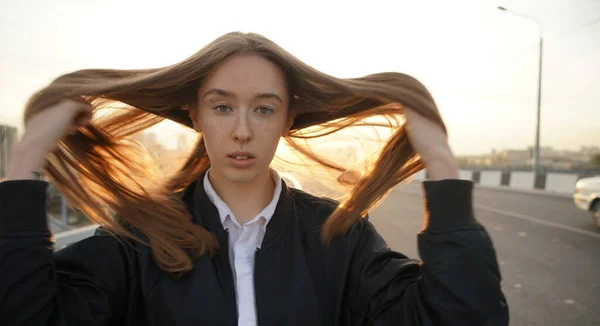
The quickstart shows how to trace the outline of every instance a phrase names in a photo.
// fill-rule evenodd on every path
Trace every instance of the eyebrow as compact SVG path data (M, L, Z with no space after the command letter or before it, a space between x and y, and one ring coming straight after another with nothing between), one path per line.
M231 92L222 89L216 88L211 88L206 91L202 97L203 99L210 95L214 95L228 97L235 97L235 95ZM258 99L271 99L279 101L280 103L284 103L280 96L275 93L269 92L265 92L267 93L260 93L258 94L253 98Z

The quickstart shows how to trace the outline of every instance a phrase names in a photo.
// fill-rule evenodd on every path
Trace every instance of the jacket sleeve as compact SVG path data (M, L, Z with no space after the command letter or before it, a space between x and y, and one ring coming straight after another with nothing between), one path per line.
M355 248L348 277L347 299L350 303L354 324L383 325L508 325L508 307L500 286L501 278L494 248L486 231L474 218L472 206L472 182L459 180L424 181L426 216L426 227L418 235L418 245L422 263L391 250L369 221L364 219L353 232L357 232L358 241Z
M0 182L0 325L119 325L128 305L128 290L130 281L127 276L126 249L117 239L101 231L94 236L74 244L54 254L47 223L45 203L47 183L42 181L26 180Z

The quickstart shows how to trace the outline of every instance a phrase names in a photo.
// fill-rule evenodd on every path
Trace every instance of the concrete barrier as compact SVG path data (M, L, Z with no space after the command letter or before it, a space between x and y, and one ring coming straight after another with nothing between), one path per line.
M95 225L91 225L75 229L58 233L54 235L55 244L54 245L54 250L57 251L62 249L71 244L82 240L89 237L93 236L95 232L99 225L93 224Z
M460 170L459 179L464 180L473 180L473 171L467 170Z
M546 178L546 182L545 189L547 191L561 193L574 193L575 185L578 179L578 176L574 174L560 173L548 173Z
M524 191L533 191L539 194L547 193L549 195L556 195L562 197L572 196L575 185L580 176L574 173L556 173L552 172L545 174L540 174L536 175L534 172L522 171L504 171L470 170L460 170L459 178L465 180L470 180L477 184L486 187L492 187L503 188L507 190Z
M511 172L510 177L510 181L509 186L510 188L525 189L533 189L534 187L535 176L533 172L524 172L514 171L516 172Z
M413 175L413 180L418 181L422 181L426 180L426 172L425 170L421 170Z
M490 186L496 186L496 187L500 186L501 182L501 171L482 171L480 177L479 185Z

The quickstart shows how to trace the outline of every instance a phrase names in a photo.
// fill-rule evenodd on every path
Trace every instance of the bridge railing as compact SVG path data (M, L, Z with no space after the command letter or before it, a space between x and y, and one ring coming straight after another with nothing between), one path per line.
M518 190L535 190L563 196L571 196L575 189L575 185L580 178L584 177L593 176L590 174L584 174L557 172L551 172L536 174L534 172L522 171L488 170L476 170L460 169L460 179L470 180L482 186L513 189ZM427 176L426 171L421 171L414 176L414 181L421 181L426 180Z
M54 235L55 244L54 245L54 250L57 251L62 249L71 244L92 236L100 225L94 224L91 225L75 229L58 233Z

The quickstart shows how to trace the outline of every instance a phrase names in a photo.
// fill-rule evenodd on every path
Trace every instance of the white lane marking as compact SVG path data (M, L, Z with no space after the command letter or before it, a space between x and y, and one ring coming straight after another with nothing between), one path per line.
M492 212L511 217L519 218L520 219L550 227L551 227L579 234L589 236L595 238L600 239L600 234L584 230L577 228L550 221L544 220L540 218L530 216L523 214L498 209L483 205L478 204L474 204L475 207L486 211Z

